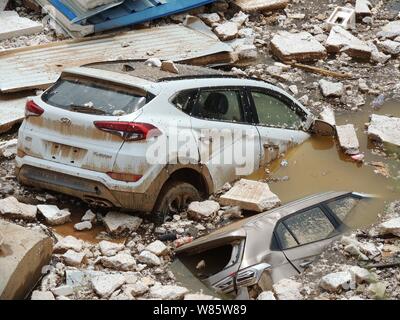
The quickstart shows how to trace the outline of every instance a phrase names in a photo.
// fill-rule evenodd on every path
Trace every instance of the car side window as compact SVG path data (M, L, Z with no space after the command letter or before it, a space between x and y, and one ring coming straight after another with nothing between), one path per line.
M285 102L273 96L263 92L259 91L251 91L251 95L254 102L255 107L258 117L260 125L283 128L292 129L300 129L302 125L303 121L302 117Z
M243 108L242 107L240 91L238 90L220 89L222 90L201 90L193 109L192 115L201 118L205 119L227 121L240 122L244 122Z
M191 112L192 102L196 95L197 91L197 89L192 89L194 90L186 90L178 93L172 100L172 104L173 104L179 109L188 114L192 113Z
M335 232L335 228L328 218L325 214L320 207L315 207L302 212L291 216L283 221L284 225L289 229L294 236L297 241L300 245L322 240L331 237Z
M278 238L280 245L281 243L282 249L285 249L297 246L298 244L296 240L294 238L289 231L282 222L280 223L279 223L276 229L276 235Z
M346 196L348 197L341 198L334 200L331 201L326 204L341 221L344 222L348 219L351 218L352 214L354 214L357 209L356 207L358 206L361 199L355 198L351 196Z

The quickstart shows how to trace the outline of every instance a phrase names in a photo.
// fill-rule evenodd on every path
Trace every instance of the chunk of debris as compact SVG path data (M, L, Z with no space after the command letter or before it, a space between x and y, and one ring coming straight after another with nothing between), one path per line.
M137 258L139 262L152 266L156 266L161 265L161 261L159 257L158 257L153 253L149 251L145 250L141 252Z
M114 234L120 234L126 232L136 231L142 223L142 219L136 216L126 214L117 212L108 212L103 219L103 223L109 233Z
M0 40L10 39L10 38L30 35L41 32L43 29L43 24L36 22L24 17L20 17L16 11L0 11L0 23L1 27L0 32Z
M68 251L63 254L62 258L63 258L66 265L77 267L81 265L83 262L85 258L85 253L81 252L77 252L73 250L69 249Z
M8 96L0 95L0 134L9 131L14 125L23 121L24 117L26 98L15 98L15 96Z
M53 242L51 238L43 234L0 219L0 233L3 237L3 244L0 249L0 300L24 299L27 294L32 290L41 276L42 267L48 264L51 258L53 247Z
M249 15L246 14L241 11L240 11L234 15L230 20L230 22L233 22L237 24L238 28L240 28L247 20L248 22Z
M273 291L278 300L302 300L303 298L300 292L301 285L300 283L290 279L283 279L278 282L274 284L273 285Z
M324 79L319 80L319 85L322 93L324 97L340 97L343 95L344 87L342 83L340 82L331 82Z
M366 282L371 278L371 274L370 273L367 269L359 267L360 266L350 266L347 271L349 271L352 277L352 281L353 281L358 284Z
M327 106L324 106L322 111L320 112L319 117L322 120L328 123L333 126L337 125L336 124L335 116L334 111L331 107Z
M338 26L346 29L354 29L355 27L356 19L355 10L351 8L347 7L336 7L332 13L329 17L326 22L329 28L330 27Z
M328 274L322 277L319 284L322 288L329 292L339 292L343 290L349 290L350 288L350 283L352 279L351 273L347 271L343 271L341 272L336 272Z
M363 59L369 59L371 56L371 48L367 44L367 43L359 39L353 35L348 31L338 26L334 26L331 30L328 38L326 42L326 48L329 53L335 53L344 52L350 56L354 58Z
M271 291L264 291L262 292L258 295L257 300L276 300L276 299L273 292Z
M367 44L371 50L371 57L370 59L375 62L383 64L387 62L391 57L391 55L387 55L382 52L379 51L377 47L372 41L368 41Z
M147 245L149 246L146 246L145 250L149 251L158 256L161 256L167 254L169 250L168 249L168 248L164 243L159 240L157 240Z
M154 67L159 68L161 68L162 64L161 60L157 58L151 58L147 59L144 63L145 65Z
M382 27L381 31L377 33L377 36L383 38L387 38L392 39L400 35L400 20L395 20L397 21L392 21Z
M367 0L356 0L355 8L355 12L357 20L361 20L365 17L370 16L372 15L371 11L372 7L372 4Z
M102 240L99 244L99 248L101 252L102 255L107 256L112 256L116 254L120 251L124 249L124 244L122 243L116 243L104 240Z
M70 235L68 235L56 243L54 247L54 252L59 253L63 253L71 249L77 252L81 251L83 248L83 241L76 238Z
M394 218L392 219L391 219L382 223L378 226L380 234L383 235L388 234L392 234L396 236L400 237L400 218Z
M375 299L384 299L387 287L387 284L384 282L375 282L377 283L372 283L368 286L367 290L369 295Z
M69 221L70 221L70 216L71 214L67 209L61 210L55 205L38 205L37 207L38 211L42 214L48 224L53 225L58 225L63 224Z
M231 40L237 37L238 33L238 26L235 22L227 21L223 23L218 25L217 26L214 30L215 34L217 35L220 40L224 41Z
M246 12L264 12L283 9L287 7L289 0L234 0L234 3L242 10Z
M184 295L188 293L189 291L187 288L175 285L157 285L152 287L151 286L149 294L151 298L153 298L163 300L178 300L182 299Z
M35 290L32 292L31 299L32 300L55 300L55 298L52 292L50 291L45 291Z
M251 211L262 212L273 208L281 204L281 202L277 195L271 192L267 183L244 179L241 179L226 193L219 198L219 202L223 205L238 206L242 209Z
M125 282L125 278L123 275L119 274L103 274L98 276L94 276L91 280L91 284L92 284L94 290L100 297L105 298L109 297L113 292L122 286Z
M271 48L272 54L284 62L297 61L310 61L322 59L326 56L326 50L310 33L306 32L293 33L282 31L276 34L271 41Z
M102 265L107 268L111 268L112 269L125 271L134 270L136 266L136 261L132 256L131 254L125 252L121 252L111 257L102 257L101 260Z
M17 151L17 147L18 139L11 139L11 140L0 142L0 157L3 157L8 158L16 155Z
M384 41L379 43L379 45L383 52L384 52L391 55L396 55L400 53L400 42L398 42L387 39L387 40Z
M82 222L77 223L74 225L74 229L78 231L91 230L92 228L92 223L89 221L84 221Z
M396 146L400 146L400 118L386 116L382 115L372 114L370 120L367 132L368 136L371 140Z
M51 290L54 295L57 296L69 296L73 294L74 292L72 287L68 285L62 285L58 287Z
M372 102L372 106L374 109L378 109L379 108L384 104L385 96L384 94L379 94L378 97L375 98Z
M126 291L134 297L143 295L145 293L149 290L149 287L141 281L139 281L133 284L127 285L124 291Z
M87 221L91 222L92 224L95 223L96 219L96 214L92 212L93 211L89 209L89 211L88 209L82 217L81 220L82 222Z
M213 200L206 200L204 201L200 201L202 202L197 201L190 203L188 209L188 216L195 220L206 220L211 218L217 213L220 208L220 207L219 203Z
M344 151L346 154L351 155L358 154L360 153L359 148L359 144L355 129L353 124L346 124L348 125L344 125L336 126L336 131L340 146Z
M37 208L36 206L26 204L19 202L15 197L11 196L0 200L0 214L6 215L12 217L12 218L23 219L28 221L32 221L36 220Z
M205 14L200 14L198 15L200 19L201 19L208 25L212 27L213 26L219 22L220 22L221 19L218 13L203 13Z
M162 61L161 66L161 70L164 71L172 73L179 74L179 71L177 67L173 61L169 60L165 61Z

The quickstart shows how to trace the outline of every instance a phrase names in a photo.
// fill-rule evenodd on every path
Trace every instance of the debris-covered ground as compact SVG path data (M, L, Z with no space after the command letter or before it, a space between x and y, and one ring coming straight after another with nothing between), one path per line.
M0 136L0 198L0 215L5 219L49 235L54 239L55 245L50 264L42 269L42 277L30 298L35 299L199 299L214 298L189 289L177 281L170 267L177 246L208 233L243 216L241 210L235 207L221 207L217 202L207 203L209 208L204 217L188 212L174 215L172 220L158 227L146 217L91 210L83 203L67 196L21 186L14 176L17 132L13 131ZM397 1L372 1L371 14L356 22L354 30L338 31L333 39L331 27L325 22L336 7L354 5L354 1L314 1L292 0L284 10L247 14L242 12L231 1L219 0L213 4L191 12L205 22L221 40L231 44L237 59L232 71L272 82L287 90L316 114L328 108L338 111L378 110L386 100L400 100L399 70L400 32ZM303 274L293 279L282 281L274 286L274 292L263 292L258 299L400 299L400 259L400 202L391 202L385 212L380 212L379 221L375 226L355 231L334 244ZM37 34L0 40L0 54L4 50L64 40L70 37L58 30L47 16L25 7L21 0L12 0L8 6L21 16L44 23L43 31ZM304 58L298 56L296 65L285 54L287 39L300 47L309 42ZM183 22L186 13L145 24L152 26ZM376 167L380 174L390 175L386 169L384 153L375 151L383 159ZM389 119L375 119L376 131L370 134L379 136L379 121L386 123ZM355 146L350 143L348 155L359 156ZM93 230L86 242L79 237L80 232L87 234L88 230ZM307 64L310 49L316 63ZM392 226L379 225L388 220ZM394 136L391 142L400 140L400 136ZM211 200L218 198L218 194L211 196ZM228 184L223 192L231 189Z

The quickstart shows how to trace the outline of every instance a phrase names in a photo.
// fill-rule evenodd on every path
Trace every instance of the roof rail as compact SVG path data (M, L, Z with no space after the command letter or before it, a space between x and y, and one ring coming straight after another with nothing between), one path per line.
M161 78L157 80L157 82L172 81L184 80L193 79L197 79L202 78L200 79L215 78L228 78L243 79L248 80L261 81L270 84L275 85L275 84L269 81L259 78L241 75L233 74L207 74L203 75L191 75L173 76Z

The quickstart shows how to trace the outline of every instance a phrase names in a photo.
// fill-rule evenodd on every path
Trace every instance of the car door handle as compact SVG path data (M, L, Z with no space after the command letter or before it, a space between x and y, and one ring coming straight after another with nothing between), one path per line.
M306 260L304 261L298 265L302 268L305 268L309 266L313 261L314 260Z

